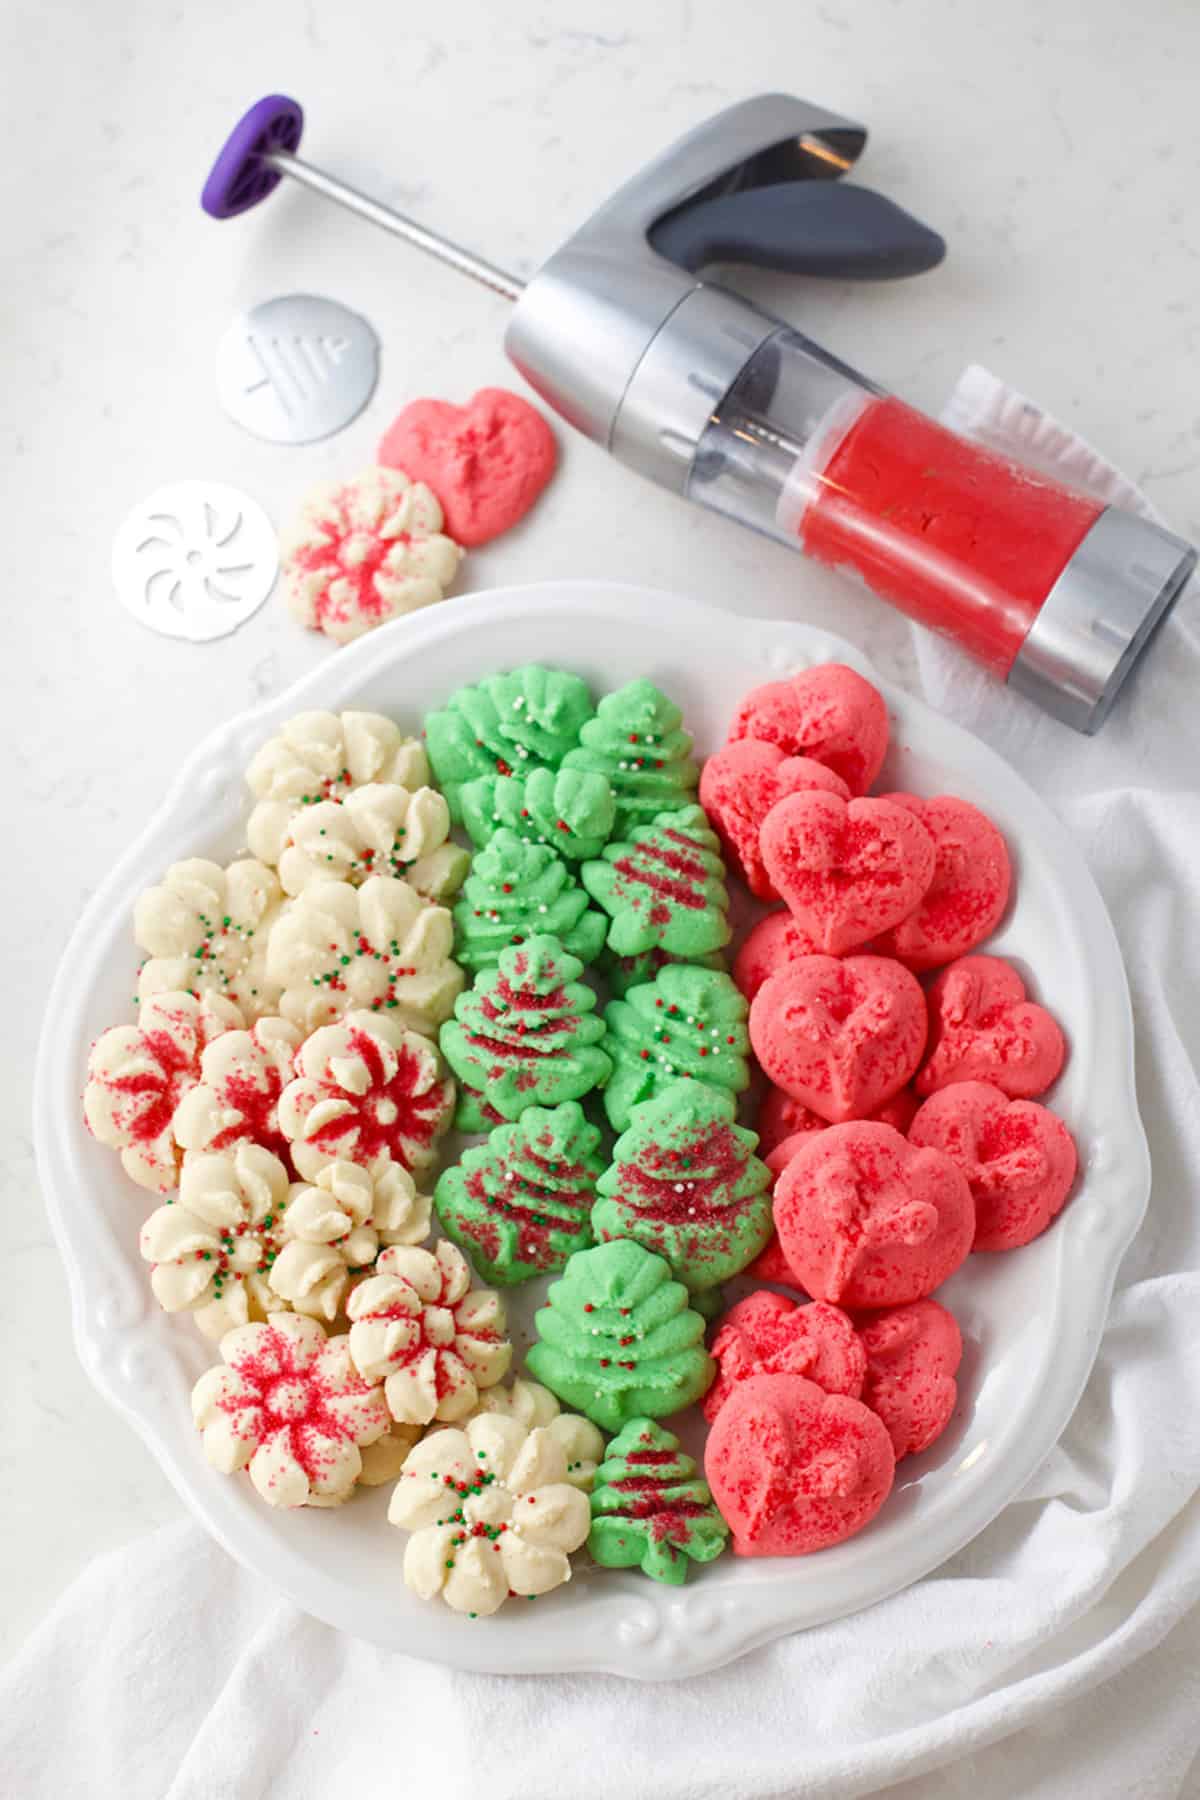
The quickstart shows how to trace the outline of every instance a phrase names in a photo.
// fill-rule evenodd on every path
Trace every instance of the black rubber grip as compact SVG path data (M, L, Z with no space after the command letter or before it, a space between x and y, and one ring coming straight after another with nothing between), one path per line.
M691 273L715 262L747 264L784 272L847 279L891 279L925 272L943 261L946 246L941 236L879 194L865 188L823 181L792 181L744 190L693 203L666 216L651 229L650 240L659 253Z

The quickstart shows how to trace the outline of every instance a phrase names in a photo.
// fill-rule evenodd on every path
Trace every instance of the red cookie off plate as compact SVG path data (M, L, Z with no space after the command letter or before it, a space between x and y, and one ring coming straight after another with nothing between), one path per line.
M130 928L134 898L174 860L201 854L227 859L244 843L244 770L259 745L298 710L378 709L419 730L422 712L487 672L533 660L575 669L599 692L644 674L678 700L702 755L718 748L746 691L818 662L845 661L877 681L869 663L848 644L810 627L729 616L664 593L581 581L463 596L390 625L335 653L288 693L218 729L188 761L161 808L94 897L64 957L51 999L39 1061L35 1121L39 1162L52 1222L69 1272L78 1352L95 1384L142 1434L179 1491L216 1539L317 1617L377 1643L457 1667L510 1673L610 1670L638 1679L663 1679L715 1668L759 1643L863 1608L930 1572L978 1534L1021 1488L1062 1432L1087 1378L1103 1326L1116 1267L1143 1215L1149 1188L1149 1157L1134 1098L1129 998L1115 935L1080 854L1051 812L992 751L909 696L880 683L892 720L892 744L875 792L957 793L981 808L1002 830L1014 860L1014 903L986 949L1016 963L1030 991L1065 1026L1071 1054L1047 1101L1068 1123L1080 1147L1080 1174L1071 1200L1047 1232L1014 1255L971 1256L938 1294L963 1328L957 1413L930 1450L902 1461L889 1499L858 1537L809 1557L745 1560L726 1555L693 1574L684 1588L663 1588L634 1571L592 1570L581 1557L574 1580L553 1594L475 1622L420 1600L402 1585L403 1535L386 1523L387 1488L364 1491L337 1511L276 1512L206 1464L189 1414L189 1388L213 1355L197 1331L154 1306L137 1242L147 1202L82 1124L79 1095L88 1045L103 1027L127 1015L137 959ZM507 1293L519 1364L543 1282ZM670 1423L696 1451L706 1429L698 1408Z

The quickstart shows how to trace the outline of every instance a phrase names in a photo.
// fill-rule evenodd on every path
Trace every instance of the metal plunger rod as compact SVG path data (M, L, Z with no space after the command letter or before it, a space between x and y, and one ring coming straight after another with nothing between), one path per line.
M280 173L289 176L321 195L405 241L512 302L518 300L525 285L516 277L386 206L288 152L277 150L264 153L261 160Z

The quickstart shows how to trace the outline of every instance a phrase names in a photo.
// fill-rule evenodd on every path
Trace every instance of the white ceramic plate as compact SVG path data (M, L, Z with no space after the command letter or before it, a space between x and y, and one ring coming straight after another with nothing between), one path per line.
M361 1493L343 1510L278 1513L261 1504L249 1485L208 1468L189 1418L189 1387L214 1354L185 1319L170 1319L153 1305L136 1241L147 1200L82 1126L80 1093L88 1045L107 1024L127 1018L137 960L130 929L134 897L176 858L232 855L241 845L244 770L256 748L297 709L361 707L388 712L412 728L456 687L494 670L534 659L575 669L599 692L645 674L679 701L702 752L720 744L736 702L751 685L812 663L842 659L877 680L867 660L843 641L807 627L733 617L660 592L582 581L460 597L342 649L284 696L216 731L189 761L158 813L88 907L59 970L39 1059L35 1133L50 1214L69 1273L78 1351L95 1385L143 1434L184 1499L227 1550L321 1619L367 1639L462 1668L514 1672L604 1669L647 1680L708 1670L769 1639L867 1606L934 1569L986 1526L1022 1486L1066 1426L1096 1355L1117 1263L1144 1216L1150 1163L1134 1097L1130 1004L1119 949L1099 895L1074 844L1048 809L993 752L910 697L879 683L892 713L893 743L881 787L960 794L986 809L1014 851L1016 903L990 947L1014 959L1066 1028L1072 1052L1053 1099L1080 1143L1082 1173L1073 1200L1048 1234L1015 1255L971 1258L943 1292L966 1338L958 1417L929 1453L903 1462L891 1498L870 1527L847 1543L804 1560L739 1561L728 1554L672 1590L634 1573L583 1569L570 1585L535 1603L512 1604L491 1620L471 1621L408 1594L401 1581L402 1536L385 1523L387 1490ZM533 1303L523 1295L511 1304L519 1339Z

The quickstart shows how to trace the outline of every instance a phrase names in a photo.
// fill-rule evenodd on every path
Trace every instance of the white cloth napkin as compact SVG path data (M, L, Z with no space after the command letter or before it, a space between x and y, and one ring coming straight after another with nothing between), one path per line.
M1200 885L1200 630L1195 593L1182 600L1132 689L1096 740L1081 739L995 684L946 644L917 636L924 693L999 748L1056 807L1084 849L1117 924L1135 1000L1140 1101L1155 1158L1151 1213L1124 1263L1093 1378L1061 1442L1017 1501L966 1550L922 1583L859 1616L770 1645L711 1677L647 1688L609 1678L467 1676L362 1644L311 1621L184 1522L94 1564L62 1600L0 1683L0 1788L16 1800L256 1800L327 1800L331 1794L586 1800L783 1800L783 1796L1035 1797L1039 1800L1163 1800L1200 1789L1200 1612L1200 1443L1200 943L1195 902ZM1114 479L1091 451L982 372L970 372L954 403L957 425L1027 456L1036 450L1077 483Z

